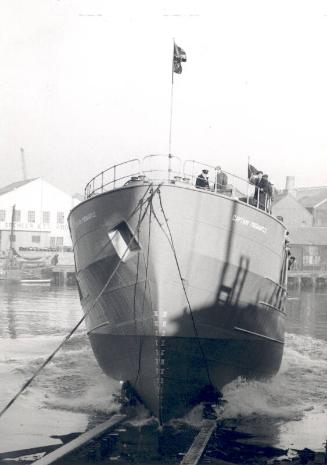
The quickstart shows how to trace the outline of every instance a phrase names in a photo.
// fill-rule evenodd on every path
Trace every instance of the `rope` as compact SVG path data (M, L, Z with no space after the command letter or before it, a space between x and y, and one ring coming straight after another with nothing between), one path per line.
M136 272L136 276L134 288L133 303L133 315L135 330L135 334L136 332L137 327L136 324L136 296L138 280L139 273L140 253L140 248L138 251L137 261ZM139 224L138 231L138 236L139 238L140 227L140 223L137 224ZM142 207L140 210L139 221L142 213Z
M136 232L135 232L129 242L124 253L115 267L104 286L93 302L89 309L85 312L83 316L55 349L46 359L36 371L24 384L20 389L12 398L0 412L0 418L13 404L17 399L26 389L45 367L53 358L56 354L61 348L70 338L79 327L85 319L90 313L93 309L99 300L114 276L123 260L130 246L136 235ZM143 206L143 204L148 203L143 214L139 220L139 222L142 222L149 207L152 199L154 195L159 188L159 186L143 203L142 198L139 203L139 207ZM139 225L138 223L136 230L138 229ZM134 212L134 214L137 210L137 207Z
M144 329L144 313L145 301L147 286L148 277L149 257L150 246L151 232L152 208L152 200L151 198L149 202L150 210L148 230L148 238L147 255L145 263L146 268L145 271L145 283L143 296L143 300L141 314L141 320L143 324L143 331ZM140 341L138 361L138 369L135 381L135 386L137 383L140 375L141 369L141 360L143 345L143 337ZM151 290L149 286L150 297L151 299ZM151 300L151 306L152 304L152 298Z
M166 232L163 228L161 223L159 221L157 215L153 212L156 219L160 227L164 233L171 247L174 256L180 279L185 296L190 313L191 318L193 327L197 342L198 342L200 350L204 363L208 379L210 384L213 385L210 375L209 370L207 359L204 352L199 336L191 306L182 276L180 267L172 235L168 222L168 219L163 208L160 190L158 191L160 206L166 224L168 231L169 237Z

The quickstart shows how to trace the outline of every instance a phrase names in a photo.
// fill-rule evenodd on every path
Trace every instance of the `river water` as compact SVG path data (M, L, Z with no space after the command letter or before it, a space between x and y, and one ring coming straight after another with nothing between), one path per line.
M272 380L265 382L237 380L226 387L223 392L226 403L220 415L221 419L255 435L256 442L284 448L310 448L317 451L324 449L327 433L327 293L295 293L289 295L286 343L281 370ZM97 366L83 328L81 328L12 407L0 419L0 452L61 443L57 436L84 431L118 408L112 395L119 390L119 385L106 377ZM47 355L57 346L82 315L76 287L33 287L2 284L0 286L0 410L34 372ZM186 417L186 422L197 422L197 410Z

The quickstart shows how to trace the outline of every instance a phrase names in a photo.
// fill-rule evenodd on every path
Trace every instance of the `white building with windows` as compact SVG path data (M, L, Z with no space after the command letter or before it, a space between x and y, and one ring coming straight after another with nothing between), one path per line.
M2 254L9 250L13 215L14 212L13 231L13 246L17 251L21 248L56 248L61 249L72 245L67 222L67 218L70 211L78 202L75 198L57 188L40 178L37 178L16 182L0 189L0 250Z

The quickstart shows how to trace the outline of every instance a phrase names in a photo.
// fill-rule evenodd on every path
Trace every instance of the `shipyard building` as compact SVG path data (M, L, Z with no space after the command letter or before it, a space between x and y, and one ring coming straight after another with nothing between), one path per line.
M70 249L72 245L67 223L67 218L70 211L79 201L41 178L36 178L13 183L0 189L0 254L6 254L9 249L11 241L13 246L17 251L22 250L40 250L44 249L65 250Z
M286 180L286 184L285 189L280 191L275 197L273 207L273 215L282 217L284 223L289 230L291 250L296 259L294 270L314 273L327 272L327 186L307 187L295 187L295 178L289 175Z

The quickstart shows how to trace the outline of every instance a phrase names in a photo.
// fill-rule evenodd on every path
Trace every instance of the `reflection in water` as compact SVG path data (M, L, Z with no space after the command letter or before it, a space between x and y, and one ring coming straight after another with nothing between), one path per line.
M74 323L81 317L81 311L76 288L60 288L44 286L24 286L13 284L1 283L0 288L0 296L2 303L2 310L0 313L0 336L5 338L9 337L14 338L24 335L53 334L58 334L70 329Z
M304 292L300 293L292 292L289 295L289 299L287 308L288 312L288 332L305 335L325 340L327 340L327 293L314 293Z
M4 306L7 310L8 333L10 337L14 339L17 337L16 328L16 317L15 304L14 293L10 292L5 296L4 301ZM2 324L1 327L2 329Z
M327 369L327 294L292 293L288 303L288 312L286 343L281 370L276 377L266 382L237 380L224 388L224 396L227 401L222 420L256 436L254 441L277 446L322 449L327 429L326 413ZM30 447L58 442L49 436L85 430L88 424L95 424L104 420L104 416L115 409L112 394L118 388L117 384L107 378L98 367L91 350L84 330L80 329L36 380L24 395L0 420L1 451L24 447ZM0 287L0 298L2 305L0 315L0 406L4 405L31 375L48 354L53 350L80 318L81 312L77 288L27 287L2 285Z

